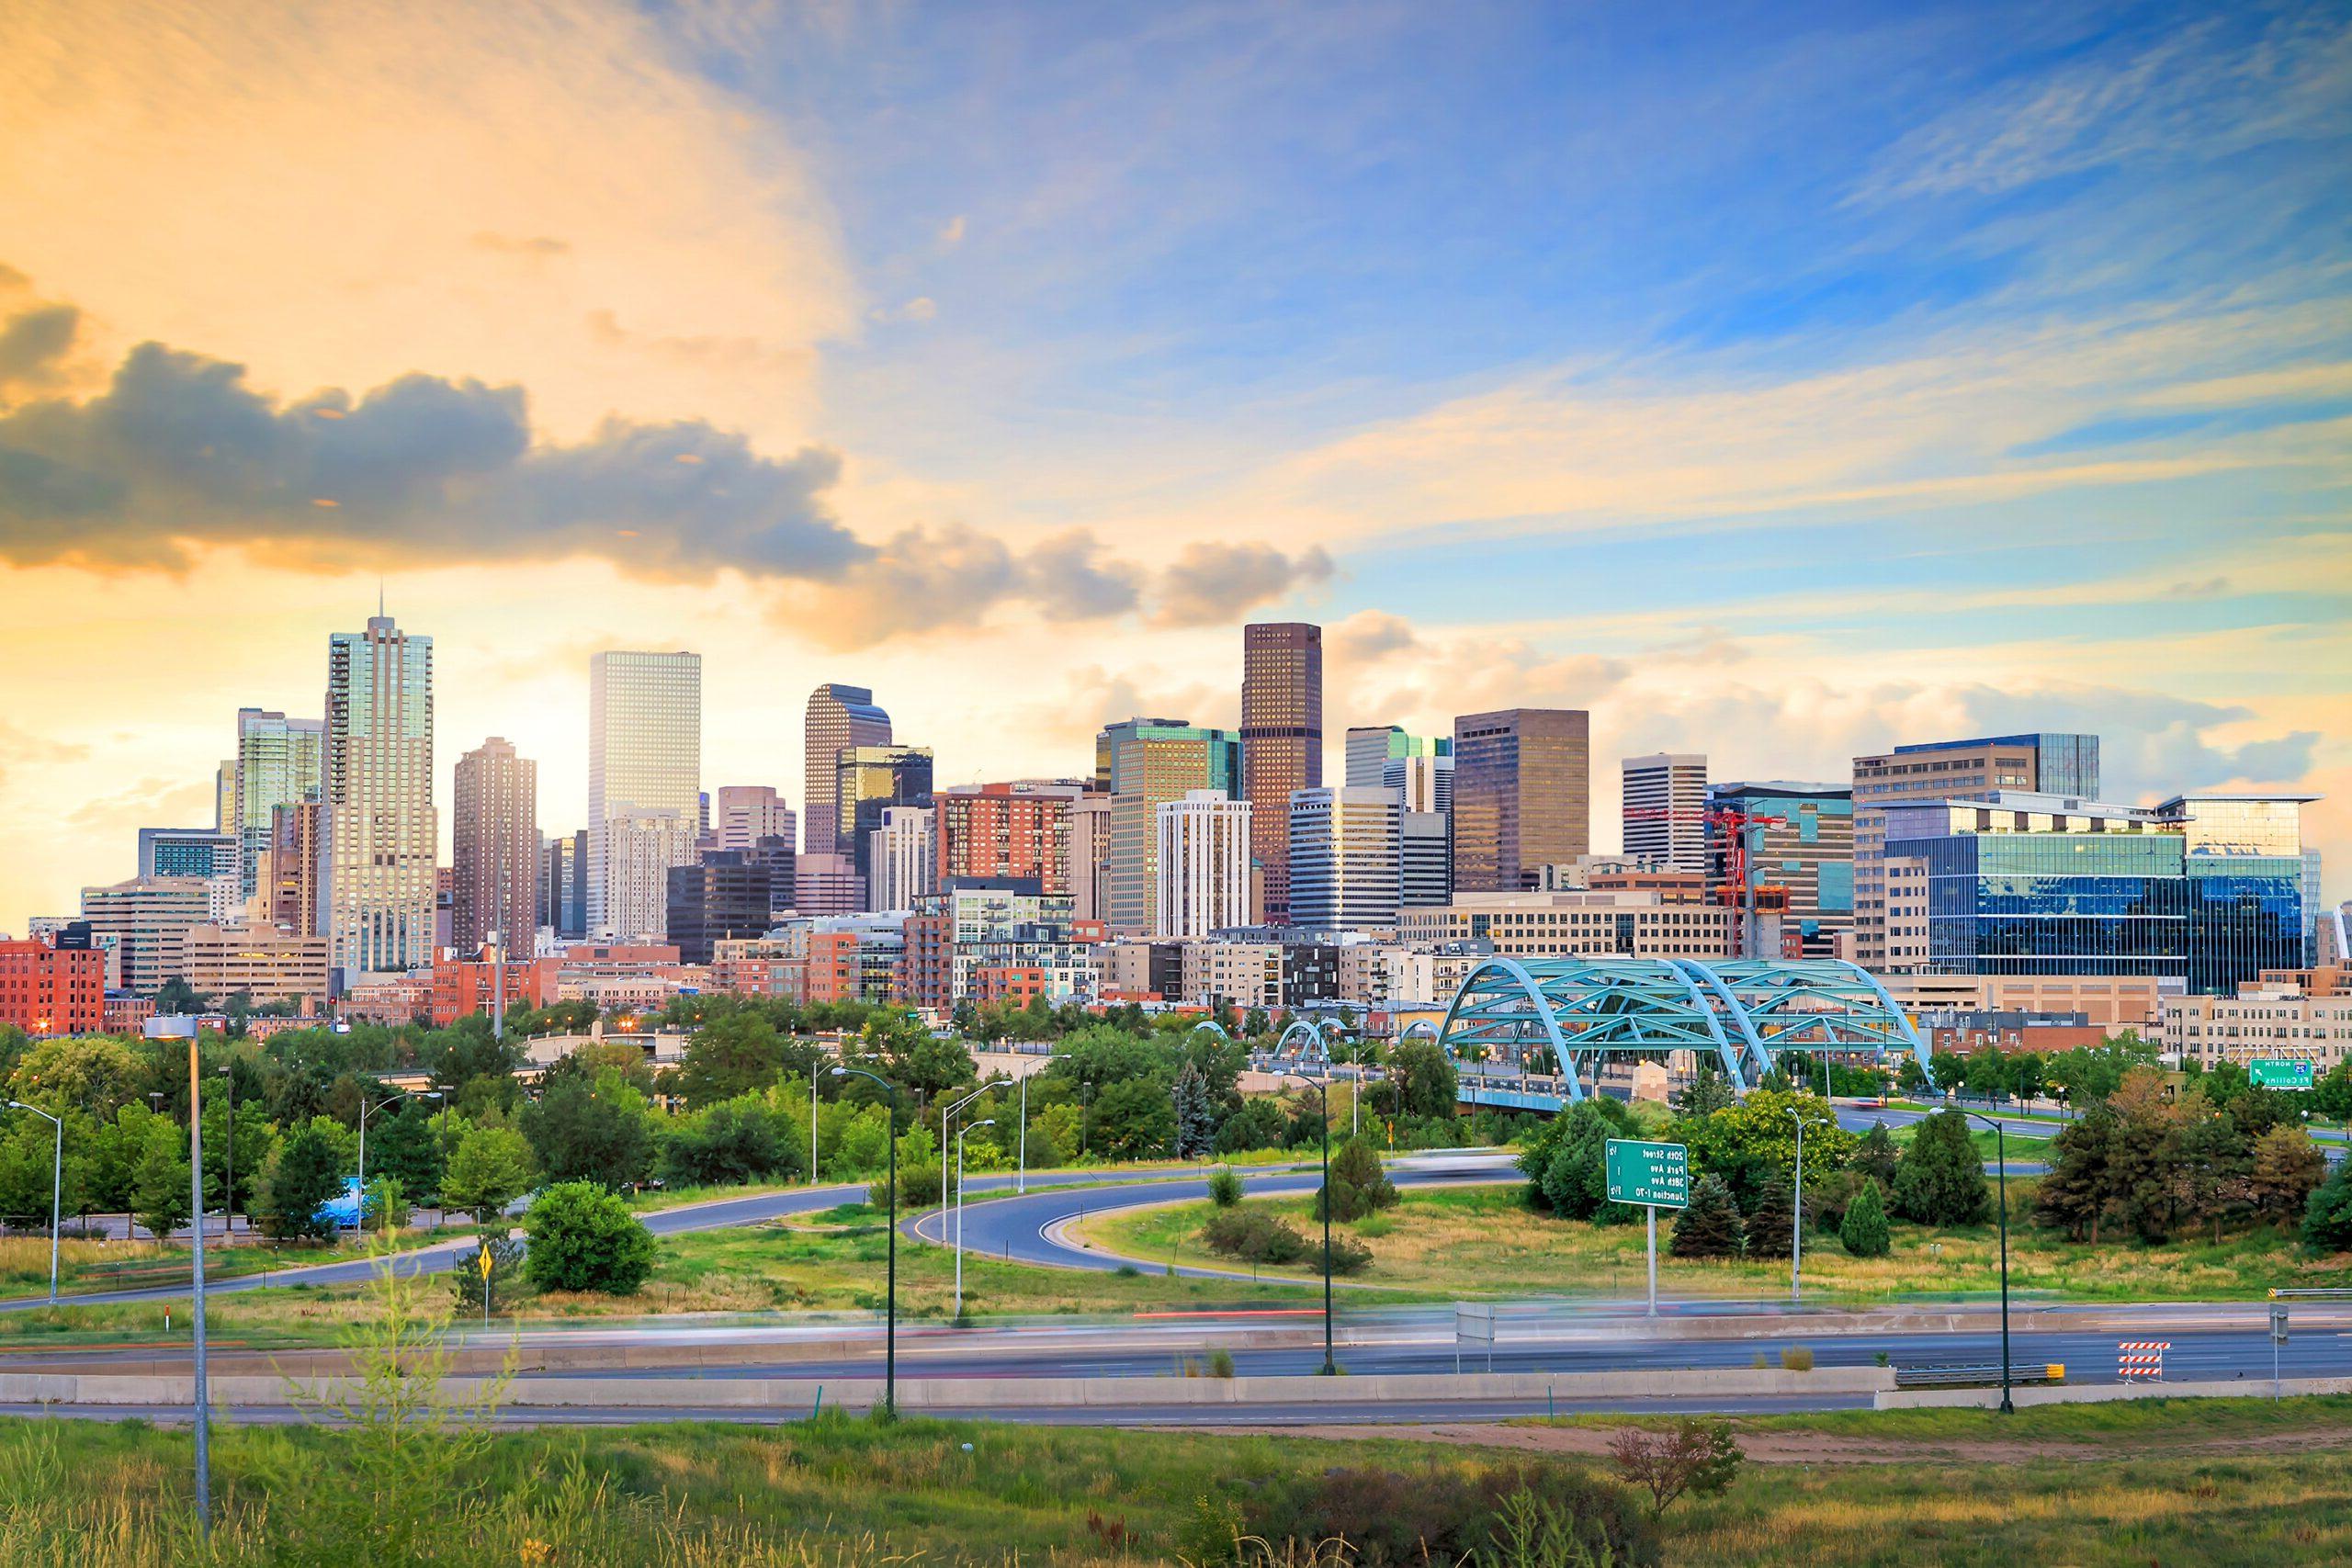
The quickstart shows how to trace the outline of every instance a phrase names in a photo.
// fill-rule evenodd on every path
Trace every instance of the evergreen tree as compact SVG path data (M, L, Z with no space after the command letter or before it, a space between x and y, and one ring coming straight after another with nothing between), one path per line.
M1924 1225L1955 1225L1982 1224L1991 1208L1991 1199L1981 1160L1972 1142L1965 1115L1955 1108L1933 1113L1919 1122L1913 1141L1899 1161L1894 1188L1894 1212L1903 1217Z
M1190 1158L1212 1152L1216 1144L1217 1119L1209 1084L1197 1064L1188 1061L1174 1081L1170 1097L1175 1122L1175 1148L1179 1158Z
M321 1207L337 1196L342 1187L342 1163L333 1141L318 1127L306 1124L292 1131L278 1145L264 1176L259 1218L264 1233L274 1239L326 1238L334 1235L334 1222L318 1214Z
M1728 1186L1717 1176L1702 1176L1692 1185L1690 1203L1675 1220L1669 1250L1673 1256L1686 1258L1720 1258L1738 1256L1745 1238L1740 1215Z
M1865 1258L1884 1256L1890 1251L1891 1240L1886 1213L1877 1180L1870 1178L1848 1209L1838 1233L1841 1243L1849 1255Z
M1892 1185L1899 1167L1900 1154L1884 1122L1874 1122L1870 1131L1863 1136L1855 1159L1855 1168L1884 1185Z
M1351 1137L1334 1152L1331 1159L1329 1189L1332 1220L1348 1224L1398 1202L1399 1196L1392 1181L1386 1176L1378 1154L1368 1140ZM1320 1219L1326 1200L1324 1192L1318 1189L1316 1214Z
M2109 1148L2116 1133L2116 1116L2103 1102L2062 1130L2053 1142L2052 1168L2040 1184L2038 1210L2048 1222L2064 1226L2072 1237L2096 1244L2109 1199L2108 1160Z
M166 1240L178 1226L188 1222L191 1212L190 1172L182 1134L169 1121L159 1117L153 1122L136 1168L132 1195L140 1224L159 1242Z
M2308 1244L2329 1252L2352 1251L2352 1160L2339 1163L2324 1183L2312 1190L2308 1200L2301 1229L2302 1239Z
M1792 1255L1795 1210L1792 1183L1787 1177L1776 1174L1764 1183L1755 1205L1746 1221L1747 1252L1751 1257L1783 1258Z
M2178 1201L2189 1218L2209 1224L2214 1243L2219 1244L2224 1224L2252 1212L2254 1194L2251 1179L2253 1160L2251 1142L2239 1128L2232 1111L2221 1111L2193 1117L2181 1130L2178 1139Z
M2303 1210L2309 1196L2325 1175L2325 1160L2317 1145L2300 1125L2280 1125L2265 1134L2255 1143L2249 1181L2256 1218L2288 1224Z

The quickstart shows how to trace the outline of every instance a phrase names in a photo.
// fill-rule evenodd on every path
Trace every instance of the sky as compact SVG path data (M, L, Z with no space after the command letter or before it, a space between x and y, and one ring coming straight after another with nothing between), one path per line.
M1135 712L1234 723L1243 621L1306 618L1326 626L1328 775L1351 723L1445 733L1455 713L1524 705L1592 711L1595 846L1617 845L1617 758L1662 749L1707 752L1715 777L1847 778L1852 756L1911 741L2042 729L2099 732L2109 796L2301 789L2333 899L2352 893L2352 14L2336 5L1353 5L337 4L17 0L0 19L0 931L134 872L138 826L204 824L240 705L320 713L329 637L377 606L435 642L439 800L459 754L497 733L537 761L543 831L584 825L588 656L602 648L696 649L706 660L705 783L799 786L801 704L820 681L867 684L947 783L1089 771L1095 728Z

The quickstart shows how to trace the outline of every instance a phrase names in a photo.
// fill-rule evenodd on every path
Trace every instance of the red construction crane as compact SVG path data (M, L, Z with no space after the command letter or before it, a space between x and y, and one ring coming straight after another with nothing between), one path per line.
M1704 818L1710 840L1723 842L1724 875L1716 890L1717 900L1736 913L1731 942L1733 957L1745 957L1750 920L1760 911L1785 911L1790 890L1782 885L1748 886L1748 848L1746 833L1747 829L1787 825L1786 817L1754 814L1728 806L1709 808Z

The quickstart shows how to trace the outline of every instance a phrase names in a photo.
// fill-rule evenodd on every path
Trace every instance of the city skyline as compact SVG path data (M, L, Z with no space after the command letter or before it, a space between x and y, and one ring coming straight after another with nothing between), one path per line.
M2328 11L1948 9L1695 35L1673 20L1618 14L1606 49L1528 15L1262 17L1195 48L1180 17L848 18L828 31L772 13L682 18L588 6L485 21L452 7L349 12L316 29L204 13L153 28L136 7L30 5L0 20L0 200L44 215L0 253L0 450L60 465L39 487L0 463L0 659L12 672L0 818L9 821L0 931L129 874L137 827L205 823L238 706L315 716L317 649L387 591L401 622L435 638L438 757L498 734L542 762L540 821L572 830L591 652L695 647L710 660L705 782L792 785L800 697L827 680L868 685L952 784L1078 772L1097 726L1143 713L1236 728L1240 624L1299 618L1326 627L1325 777L1351 724L1443 735L1457 712L1556 705L1592 713L1594 849L1614 842L1618 756L1703 750L1721 777L1839 779L1854 757L1936 738L2097 730L2122 798L2232 787L2306 791L2332 901L2352 891L2352 558L2342 500L2352 346L2338 270L2346 26ZM243 479L154 446L135 407L258 442ZM126 212L175 233L180 257L162 271L119 238ZM1067 65L1073 26L1097 78Z

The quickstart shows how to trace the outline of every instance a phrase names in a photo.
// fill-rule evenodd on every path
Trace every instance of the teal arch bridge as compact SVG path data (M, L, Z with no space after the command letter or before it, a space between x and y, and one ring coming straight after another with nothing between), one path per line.
M1581 1100L1601 1058L1654 1059L1679 1050L1712 1055L1736 1089L1745 1092L1788 1054L1871 1053L1883 1056L1908 1054L1928 1072L1928 1048L1878 980L1858 965L1837 960L1735 960L1706 963L1685 959L1496 957L1480 960L1458 987L1438 1036L1448 1055L1524 1061L1532 1051L1548 1047L1558 1064L1568 1103Z

